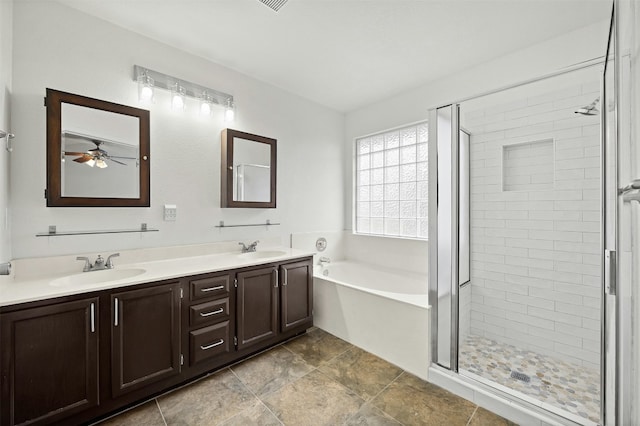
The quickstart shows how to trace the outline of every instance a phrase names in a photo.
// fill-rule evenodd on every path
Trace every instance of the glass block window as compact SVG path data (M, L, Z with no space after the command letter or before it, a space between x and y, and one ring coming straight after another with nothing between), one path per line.
M427 123L425 122L357 139L356 140L356 182L354 198L356 199L355 214L355 233L362 234L393 236L409 238L427 239L428 233L428 130Z

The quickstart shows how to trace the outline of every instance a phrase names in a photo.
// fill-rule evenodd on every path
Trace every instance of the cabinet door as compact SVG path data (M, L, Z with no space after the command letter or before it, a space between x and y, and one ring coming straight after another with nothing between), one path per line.
M281 328L283 332L306 324L312 326L313 292L313 271L312 261L303 261L295 263L280 265L282 282L281 289Z
M0 424L5 425L18 425L30 423L49 423L98 405L98 348L99 342L97 330L98 297L21 310L0 316L2 338L1 361L2 398Z
M111 344L111 359L112 391L114 397L180 373L180 293L179 282L142 289L111 294Z
M278 320L277 268L272 267L237 273L237 285L238 345L238 350L277 336Z

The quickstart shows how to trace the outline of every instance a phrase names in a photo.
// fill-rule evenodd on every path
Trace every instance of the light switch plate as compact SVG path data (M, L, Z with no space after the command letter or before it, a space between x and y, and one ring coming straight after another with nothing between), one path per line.
M176 221L177 213L177 206L172 204L165 204L164 207L164 221Z

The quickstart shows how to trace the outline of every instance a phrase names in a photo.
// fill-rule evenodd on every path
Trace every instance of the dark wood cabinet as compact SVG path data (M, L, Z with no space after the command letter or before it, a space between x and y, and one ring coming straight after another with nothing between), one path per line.
M278 291L277 266L266 267L237 273L237 349L241 350L274 337L278 334Z
M23 310L1 315L2 347L1 351L2 375L2 398L0 424L5 425L17 425L54 422L98 405L98 344L98 298L90 298Z
M312 260L308 257L289 261L197 275L22 304L0 307L0 426L66 424L86 424L230 364L306 331L312 324Z
M313 267L311 259L303 261L280 265L281 287L281 310L280 314L281 322L281 331L284 332L303 326L311 327L313 319L312 315L313 305Z
M137 290L132 290L111 294L111 364L112 392L114 397L157 381L180 373L180 283L176 282Z

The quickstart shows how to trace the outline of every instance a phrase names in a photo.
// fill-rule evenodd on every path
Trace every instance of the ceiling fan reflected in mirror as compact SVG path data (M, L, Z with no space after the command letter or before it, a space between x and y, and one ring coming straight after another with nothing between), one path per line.
M101 145L112 143L120 145L126 145L121 143L104 139L99 139L95 137L67 131L63 132L63 136L67 138L85 140L95 144L95 148L83 152L81 151L64 151L64 155L79 156L72 161L79 163L85 164L91 167L105 168L109 166L105 160L110 161L124 166L128 165L124 162L115 159L126 160L124 159L137 160L137 157L119 156L109 155L108 152L101 148ZM64 156L62 161L65 161Z

